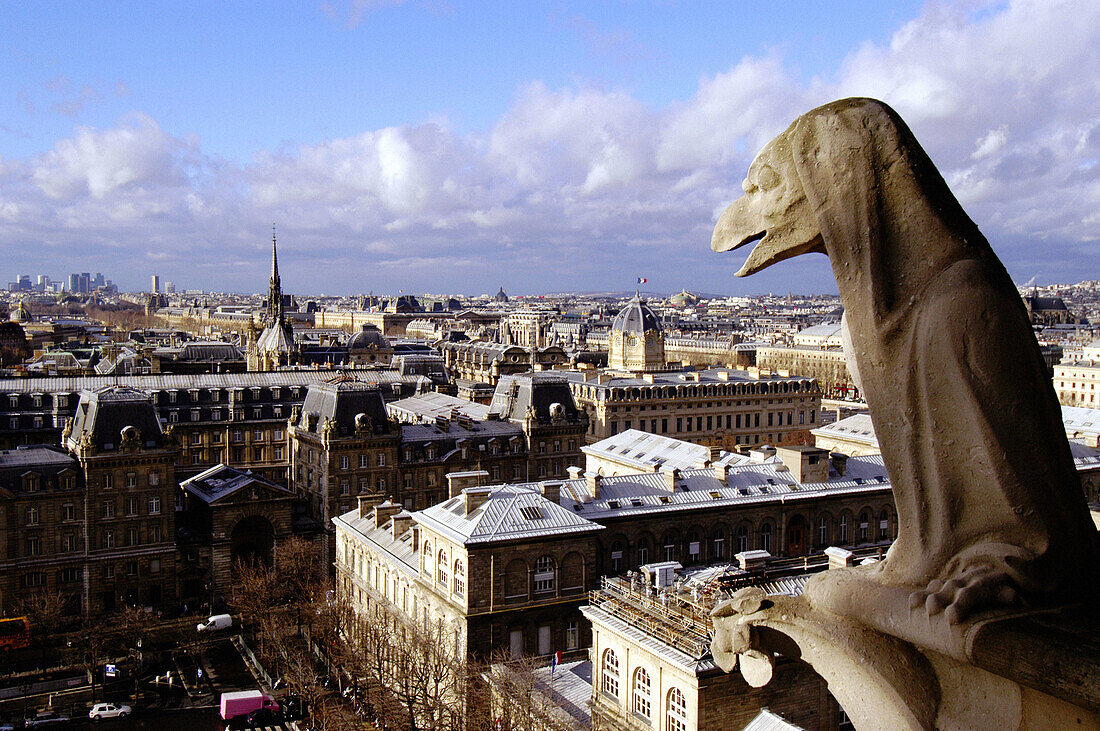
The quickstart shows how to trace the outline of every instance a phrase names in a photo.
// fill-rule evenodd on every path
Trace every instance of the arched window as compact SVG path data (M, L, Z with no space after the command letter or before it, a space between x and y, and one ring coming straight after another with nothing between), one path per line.
M674 687L669 690L667 697L666 731L686 731L687 727L687 710L686 699L683 693L680 689Z
M618 698L619 686L619 668L618 659L615 653L612 649L606 649L603 655L602 674L602 688L603 692Z
M633 692L632 709L634 713L648 720L651 712L650 691L651 686L648 674L644 668L638 667L634 673Z
M440 549L437 559L437 582L445 586L449 583L448 568L448 563L446 554L444 550Z
M643 565L648 563L649 555L649 543L647 538L644 537L639 539L637 551L638 553L638 564Z
M700 559L701 548L701 544L698 531L693 529L688 532L688 551L689 561L692 563L698 563Z
M432 569L431 568L431 558L432 560L431 545L429 541L425 541L423 548L423 569L426 575L430 578Z
M555 564L553 558L546 554L538 559L535 566L534 581L534 590L536 593L553 591L555 586Z
M464 566L462 560L458 559L454 563L454 583L453 590L456 595L460 597L464 596L465 584Z
M838 527L838 543L843 544L848 543L848 519L847 515L841 515Z
M866 543L869 539L869 527L870 515L868 511L864 511L860 514L858 527L859 531L859 543Z
M613 573L617 574L621 571L623 555L623 545L622 541L617 540L612 542L610 552L610 561Z
M828 540L827 531L828 528L826 516L820 516L818 523L818 546L825 546Z
M889 537L889 513L888 509L883 509L880 515L879 528L879 540L887 540Z
M749 550L749 535L748 528L746 525L742 525L737 528L738 552L745 552Z
M725 531L721 528L716 528L713 534L713 550L711 558L713 560L721 560L725 558Z
M771 547L772 527L770 523L764 523L760 529L760 550L771 552Z

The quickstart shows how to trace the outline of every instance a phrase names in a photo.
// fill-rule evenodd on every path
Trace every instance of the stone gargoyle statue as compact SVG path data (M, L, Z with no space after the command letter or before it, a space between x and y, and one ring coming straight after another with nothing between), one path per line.
M884 727L882 715L863 716L855 706L868 703L869 685L890 690L872 702L893 706L891 726L919 728L952 726L942 706L957 689L944 675L947 661L970 663L974 627L988 618L1048 607L1095 602L1100 547L1074 466L1053 387L1017 289L977 226L970 220L923 149L895 111L880 101L857 97L827 104L801 116L757 154L742 186L745 195L726 208L713 231L712 249L723 252L756 242L738 275L746 276L788 258L813 251L828 255L844 307L844 334L850 369L867 401L895 497L899 535L883 560L872 565L828 571L814 576L798 599L766 598L749 589L715 609L715 659L729 670L741 657L743 673L767 680L771 649L793 642L822 675L860 728ZM861 653L860 666L825 667L845 653ZM1012 720L983 716L982 721L1010 726Z

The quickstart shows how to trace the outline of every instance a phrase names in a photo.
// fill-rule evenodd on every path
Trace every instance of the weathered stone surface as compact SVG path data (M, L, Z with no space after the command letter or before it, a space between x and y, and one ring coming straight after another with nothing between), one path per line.
M1095 690L1099 667L1094 647L1100 544L1077 480L1054 393L1020 297L1008 274L902 120L884 103L870 99L846 99L811 110L761 150L742 185L746 195L729 206L715 228L711 248L720 252L758 241L738 274L744 276L801 253L820 252L829 257L845 309L845 346L871 412L893 488L899 519L898 537L885 559L871 566L832 569L811 579L802 598L741 595L715 609L713 651L720 666L766 682L759 660L777 652L802 656L822 675L859 728L1054 728L1100 725ZM1085 608L1079 613L1034 611L1072 603Z
M823 576L809 592L822 603L851 616L909 609L910 593L918 614L943 615L952 626L985 609L1014 604L1022 596L1032 603L1082 599L1094 593L1095 581L1080 581L1082 571L1096 576L1097 537L1076 479L1053 388L1015 286L981 233L963 210L903 121L887 105L872 99L846 99L805 113L757 155L743 184L746 195L730 205L716 226L711 247L722 252L759 239L738 275L750 274L792 256L816 250L829 256L843 303L855 362L893 484L899 517L899 536L885 561L847 576L843 593L829 590L833 579ZM871 617L872 623L898 630L897 618ZM852 596L853 580L879 595Z

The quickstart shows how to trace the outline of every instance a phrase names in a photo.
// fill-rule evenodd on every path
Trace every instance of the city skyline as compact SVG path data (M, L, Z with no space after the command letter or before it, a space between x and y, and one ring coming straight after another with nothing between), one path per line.
M810 2L753 12L718 4L480 4L473 8L426 2L344 2L307 7L79 5L1 7L0 18L13 32L2 53L9 71L0 82L0 214L0 248L8 260L7 282L24 272L110 271L122 290L143 291L155 272L182 288L259 293L265 286L271 221L277 222L284 286L288 292L436 291L467 294L625 289L642 275L657 292L690 289L733 295L769 292L836 292L825 258L787 263L748 281L732 277L743 257L709 252L710 229L722 208L740 193L740 180L759 147L803 111L839 96L874 95L898 108L1018 283L1096 279L1100 96L1094 39L1100 29L1100 8L1043 3L848 4L841 16Z

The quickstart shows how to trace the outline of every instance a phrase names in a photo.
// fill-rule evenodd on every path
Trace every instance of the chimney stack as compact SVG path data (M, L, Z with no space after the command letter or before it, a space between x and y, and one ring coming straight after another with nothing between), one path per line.
M547 481L540 484L542 495L548 500L555 503L560 503L560 498L562 483L555 481Z
M487 479L490 474L484 470L468 471L447 473L446 478L448 486L448 497L453 498L462 492L465 488L477 486Z
M468 487L462 491L464 497L465 507L465 515L468 515L482 505L489 499L491 492L490 487Z
M677 484L681 478L681 473L679 469L675 468L662 468L661 471L670 492L676 492L677 488Z
M366 518L374 507L383 501L383 495L379 494L358 495L358 511L360 519Z
M597 471L590 470L585 473L586 485L592 499L596 500L600 498L600 489L603 478Z

